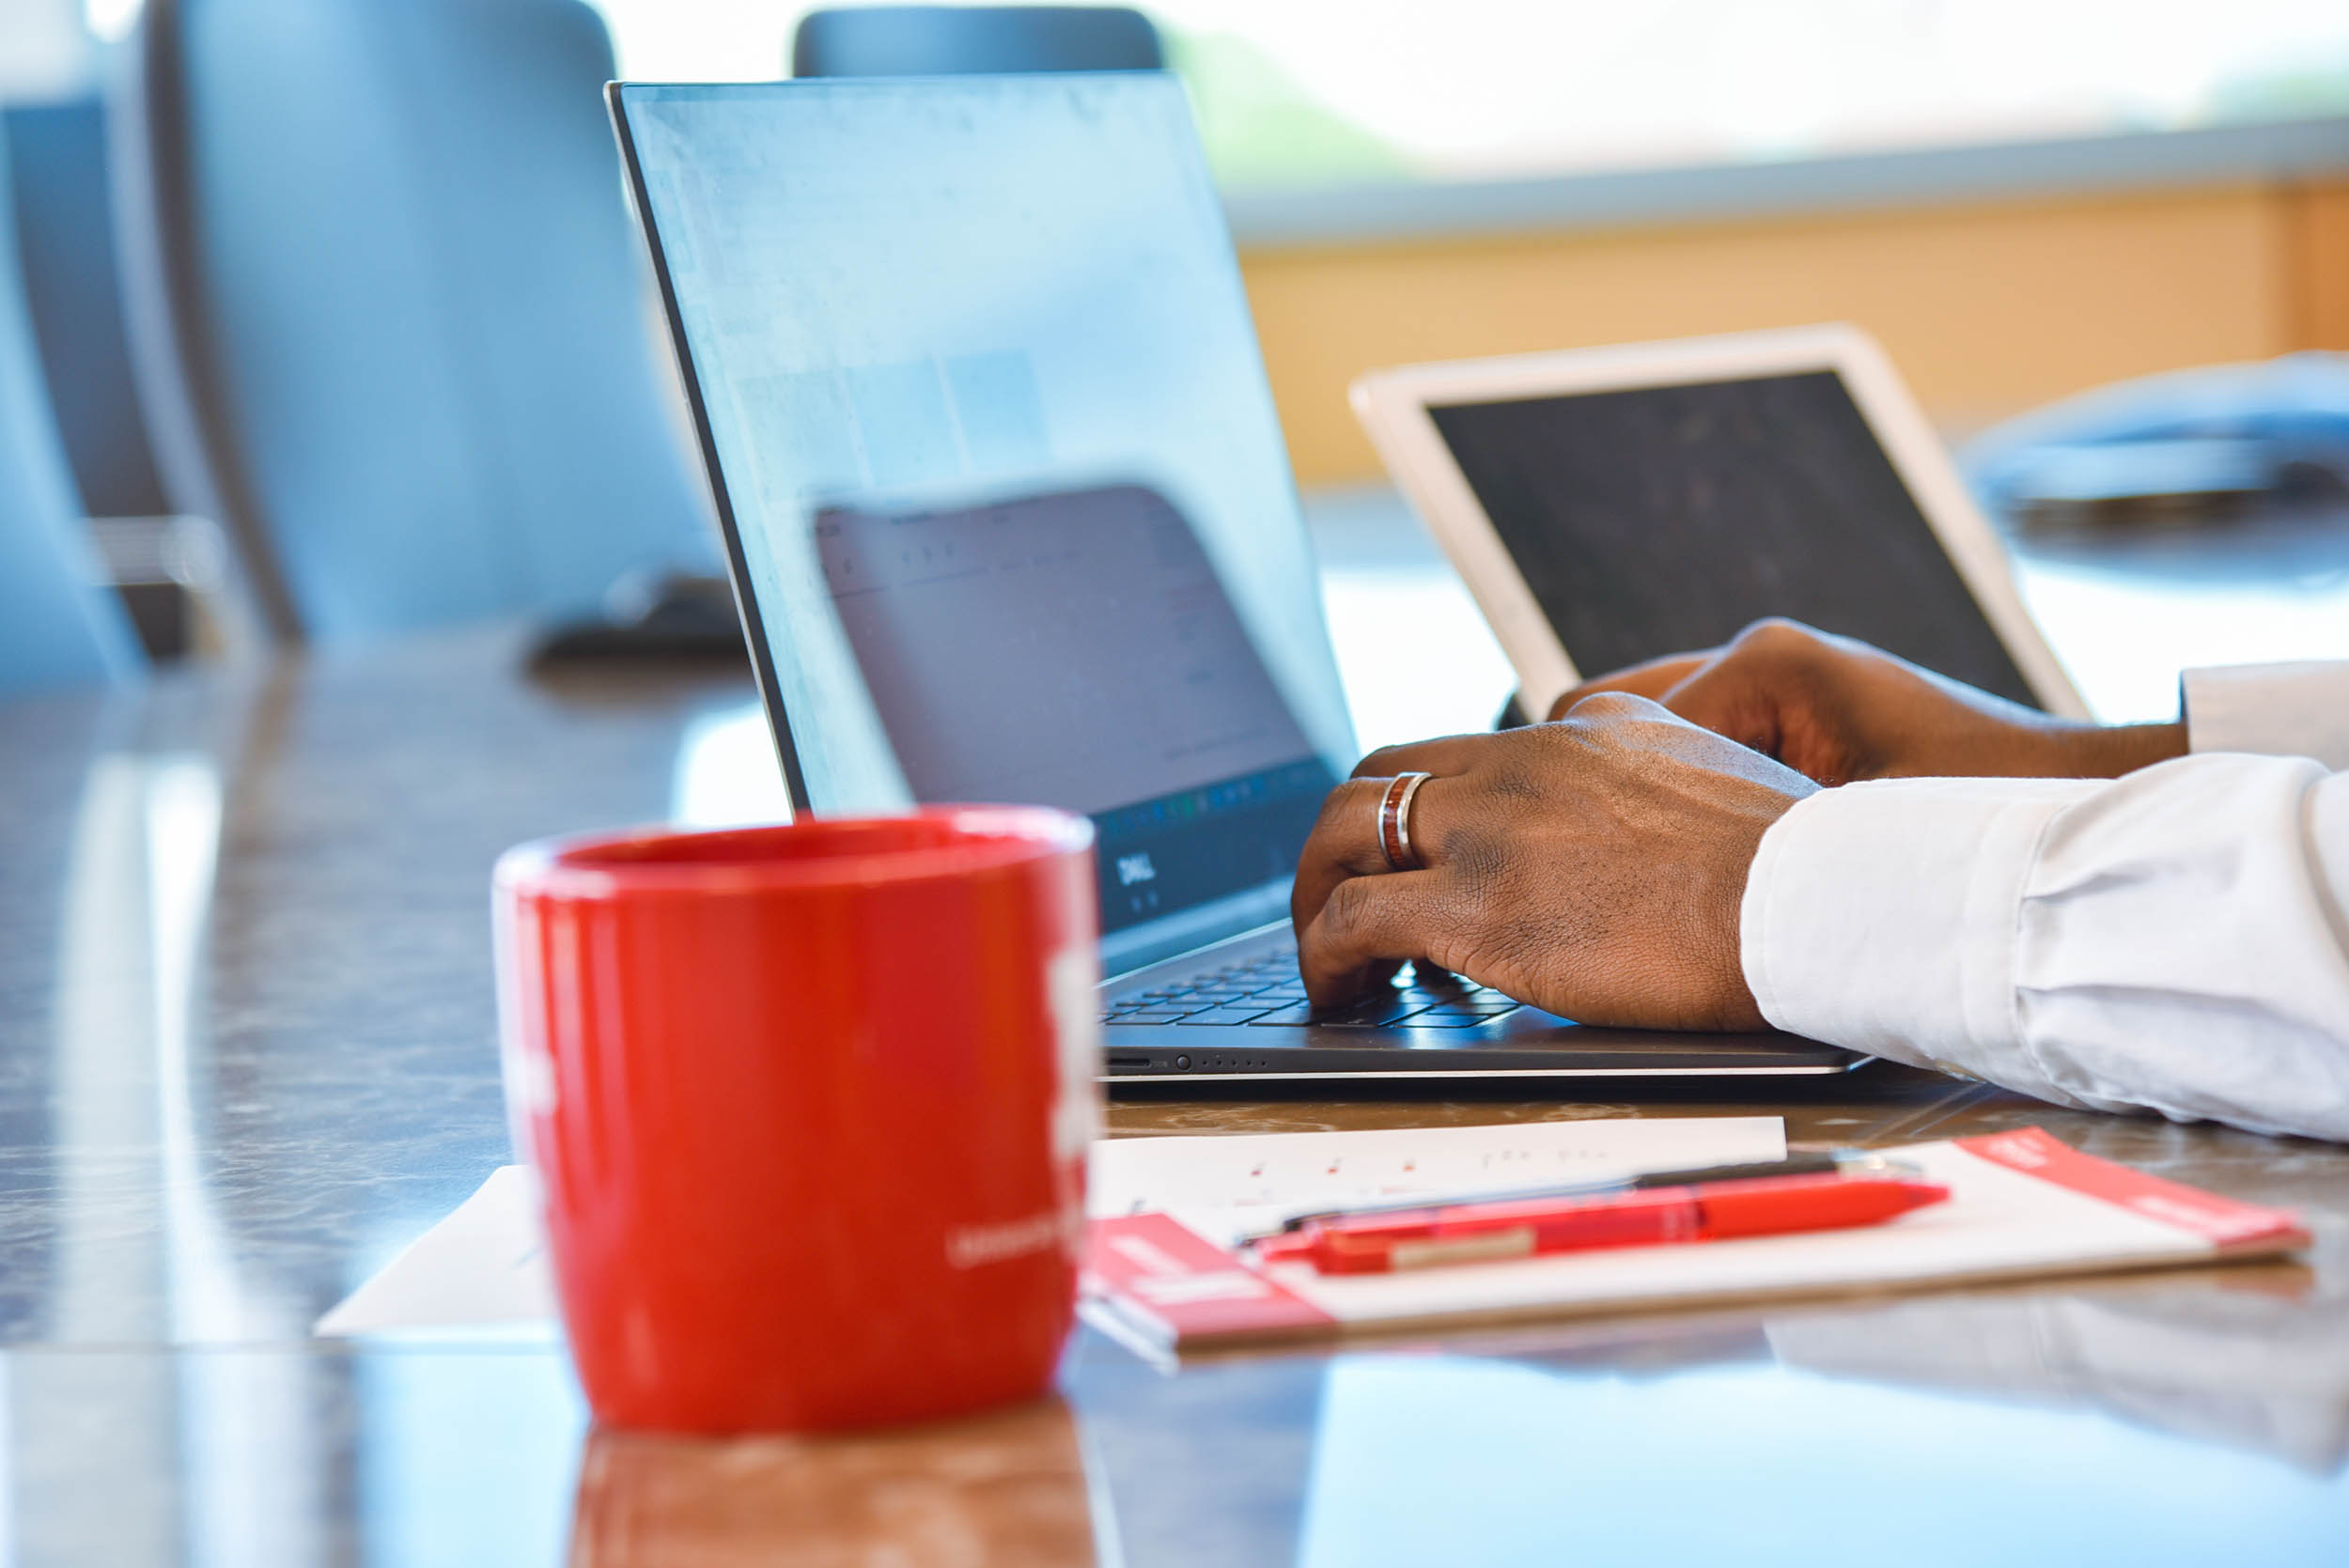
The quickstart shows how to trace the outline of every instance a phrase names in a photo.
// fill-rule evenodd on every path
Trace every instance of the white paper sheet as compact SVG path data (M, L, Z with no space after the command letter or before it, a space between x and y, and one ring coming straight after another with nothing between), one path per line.
M1091 1158L1087 1210L1097 1218L1160 1208L1227 1215L1237 1234L1288 1210L1425 1195L1461 1196L1535 1186L1602 1180L1643 1171L1780 1158L1785 1152L1782 1119L1768 1117L1585 1120L1477 1126L1322 1133L1130 1138L1096 1142ZM526 1170L505 1166L467 1201L317 1323L319 1335L347 1336L463 1328L552 1333L556 1308Z
M1763 1117L1563 1121L1496 1126L1252 1135L1130 1138L1096 1143L1089 1171L1088 1211L1096 1219L1154 1210L1252 1209L1258 1221L1267 1215L1430 1195L1459 1196L1611 1179L1642 1172L1778 1159L1785 1155L1782 1119Z
M497 1168L474 1193L319 1321L314 1332L326 1337L460 1328L521 1330L542 1337L553 1331L557 1307L537 1211L537 1194L526 1167Z

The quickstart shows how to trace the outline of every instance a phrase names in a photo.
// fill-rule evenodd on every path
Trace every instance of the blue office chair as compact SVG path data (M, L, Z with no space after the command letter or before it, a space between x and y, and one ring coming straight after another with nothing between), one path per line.
M116 180L132 349L161 466L178 508L216 518L238 546L253 597L281 639L346 640L521 611L546 616L593 608L617 577L646 567L716 567L716 539L653 358L656 336L599 87L614 70L602 23L575 0L148 0L116 88Z
M14 188L14 212L24 286L52 404L84 507L91 516L104 518L153 517L170 511L151 454L132 377L123 324L119 276L109 197L103 102L95 92L61 101L8 104L0 114L5 125Z
M795 31L791 65L795 77L858 76L1163 69L1165 56L1156 28L1139 10L1109 7L1002 7L879 6L820 10L806 14Z
M79 522L81 511L47 398L19 271L4 136L0 138L0 698L44 687L125 678L140 665L121 608L98 584L93 548Z

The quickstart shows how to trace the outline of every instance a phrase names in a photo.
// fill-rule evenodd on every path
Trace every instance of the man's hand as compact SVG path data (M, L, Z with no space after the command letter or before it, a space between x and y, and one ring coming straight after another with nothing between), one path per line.
M2107 728L2052 717L1950 680L1868 645L1780 619L1756 623L1721 649L1652 661L1592 681L1566 693L1551 709L1554 720L1596 692L1622 692L1653 698L1678 716L1773 757L1822 784L1906 776L2115 777L2186 751L2183 723Z
M1580 1022L1642 1027L1760 1028L1764 1022L1742 973L1738 920L1747 874L1765 831L1813 786L1797 773L1633 696L1599 695L1580 704L1563 722L1491 735L1446 738L1376 752L1330 797L1304 850L1292 900L1302 975L1315 1004L1338 1004L1408 960L1424 960ZM1380 850L1376 815L1390 777L1408 770L1432 773L1414 799L1409 834L1427 869L1394 874Z

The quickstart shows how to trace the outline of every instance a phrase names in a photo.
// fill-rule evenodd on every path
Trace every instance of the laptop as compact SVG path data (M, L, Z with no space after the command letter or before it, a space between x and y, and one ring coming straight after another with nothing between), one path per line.
M1358 755L1286 458L1233 251L1179 84L1161 72L1112 72L701 85L614 84L608 97L695 418L754 662L797 810L879 813L926 801L1024 801L1081 812L1097 828L1105 1074L1112 1081L1838 1075L1863 1058L1794 1036L1686 1034L1585 1028L1452 977L1413 974L1326 1016L1307 1008L1286 916L1290 876L1323 798Z

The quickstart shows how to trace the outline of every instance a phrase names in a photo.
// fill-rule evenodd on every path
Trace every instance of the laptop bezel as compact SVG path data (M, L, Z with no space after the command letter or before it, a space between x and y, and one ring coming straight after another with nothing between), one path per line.
M736 513L666 254L666 245L650 200L630 118L627 93L635 85L614 80L606 83L603 94L626 173L626 193L657 282L669 340L689 406L700 454L702 476L723 536L729 581L764 710L770 727L794 816L813 811L788 715L782 701L771 649L760 613Z

